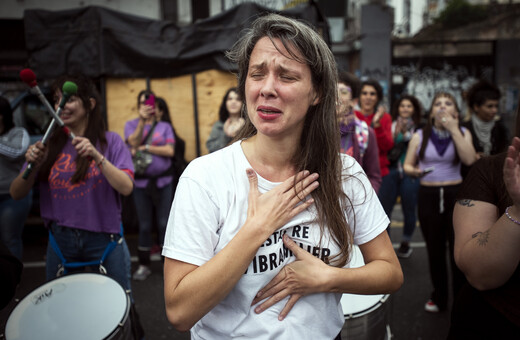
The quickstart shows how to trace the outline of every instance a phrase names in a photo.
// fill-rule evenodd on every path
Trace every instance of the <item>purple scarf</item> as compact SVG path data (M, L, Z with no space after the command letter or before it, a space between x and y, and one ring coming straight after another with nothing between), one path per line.
M449 132L439 130L434 127L432 127L432 132L430 138L430 139L434 145L437 151L440 156L443 156L447 149L451 141L452 140L450 135Z
M355 132L355 119L347 125L340 123L340 129L341 141L342 143L341 148L346 151L347 150L352 146L352 138L344 138L345 136L349 136Z

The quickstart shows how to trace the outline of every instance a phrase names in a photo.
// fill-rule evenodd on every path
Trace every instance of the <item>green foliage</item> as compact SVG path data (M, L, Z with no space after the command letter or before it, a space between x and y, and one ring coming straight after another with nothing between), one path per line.
M435 23L439 23L448 28L453 28L466 25L472 23L481 21L487 18L488 14L486 6L478 5L472 5L465 0L451 0L445 8L434 21Z

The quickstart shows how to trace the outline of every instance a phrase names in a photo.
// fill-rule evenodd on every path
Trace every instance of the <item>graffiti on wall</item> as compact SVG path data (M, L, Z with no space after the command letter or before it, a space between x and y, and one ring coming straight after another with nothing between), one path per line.
M466 105L463 99L464 92L479 78L492 79L493 69L490 65L481 67L477 75L474 69L470 71L471 65L452 65L445 61L437 67L429 66L420 67L417 63L410 62L408 65L392 65L392 72L393 86L397 86L400 90L399 92L413 95L418 98L425 110L428 110L435 93L442 91L448 92L455 96L462 113L466 112Z

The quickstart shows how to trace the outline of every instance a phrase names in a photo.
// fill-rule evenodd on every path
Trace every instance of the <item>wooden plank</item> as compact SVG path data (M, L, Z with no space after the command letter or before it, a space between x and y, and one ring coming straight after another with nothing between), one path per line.
M106 81L106 101L108 129L117 133L124 139L124 126L127 121L135 118L138 116L137 109L137 96L140 91L146 88L146 80L134 78L130 79L108 78Z
M185 140L186 144L185 158L189 161L196 158L195 129L194 111L192 90L191 75L172 78L158 79L151 79L151 89L158 97L162 97L167 103L172 121L178 135Z
M196 146L196 138L193 95L191 75L187 75L173 78L151 79L150 84L151 90L159 97L164 98L168 105L172 121L178 135L186 141L186 152L185 157L189 161L197 157ZM202 155L208 153L205 143L209 136L212 126L218 119L218 113L222 99L228 88L236 86L236 76L228 72L211 70L196 74L200 142ZM142 78L129 78L125 79L115 78L108 78L106 82L107 113L108 129L119 134L124 138L124 126L127 121L137 117L137 96L140 91L146 88L146 80Z
M199 113L199 126L201 150L202 154L207 154L206 142L210 134L213 125L218 119L219 110L223 97L229 88L237 86L236 76L229 72L214 70L210 70L196 74L198 107Z

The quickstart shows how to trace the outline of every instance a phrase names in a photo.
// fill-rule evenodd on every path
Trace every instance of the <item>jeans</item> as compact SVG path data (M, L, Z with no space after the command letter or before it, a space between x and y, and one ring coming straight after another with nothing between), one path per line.
M138 246L140 250L150 250L153 244L152 235L152 230L155 212L155 219L157 223L159 243L162 246L164 242L164 238L172 201L172 185L171 183L162 188L157 188L156 196L150 193L147 189L141 188L135 188L133 194L137 215L139 222L139 233Z
M20 200L14 200L8 194L0 196L0 241L8 248L10 252L20 260L22 260L23 247L22 236L24 225L32 203L32 189L28 195Z
M87 262L100 260L108 244L114 238L119 241L119 234L112 234L96 232L61 226L52 223L51 230L61 251L67 262ZM130 254L124 237L106 258L103 264L107 271L107 275L115 280L127 291L131 290L130 279L131 264L130 259ZM51 280L55 278L60 267L61 260L55 252L49 242L47 246L46 271L46 276L47 280ZM70 273L84 270L84 268L75 269L69 269ZM93 270L98 273L99 267L94 266Z
M402 241L409 242L413 235L416 224L416 210L419 186L420 186L420 182L418 178L411 177L403 173L401 173L397 167L391 167L389 174L383 177L378 196L387 216L391 219L392 212L398 196L400 195L402 210L404 218L404 224Z

